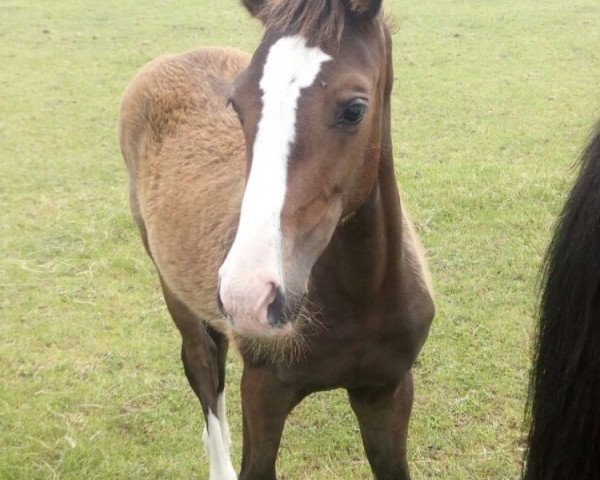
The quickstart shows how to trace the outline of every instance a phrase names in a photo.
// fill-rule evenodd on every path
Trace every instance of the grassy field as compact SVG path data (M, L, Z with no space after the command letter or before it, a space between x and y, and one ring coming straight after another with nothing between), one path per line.
M253 50L262 31L233 0L130 1L4 0L0 4L0 376L0 479L187 479L207 477L206 459L200 443L202 417L179 364L179 339L163 305L154 273L131 222L125 195L125 172L116 141L117 108L121 93L138 67L161 53L185 51L201 45L224 44ZM414 479L516 479L523 447L523 415L532 333L537 271L556 214L573 177L573 163L599 113L598 67L600 63L600 4L595 0L502 0L388 0L398 29L394 36L396 78L393 123L398 180L430 254L437 299L437 318L416 369L416 398L410 437L410 461ZM311 396L289 418L278 463L281 479L366 479L370 477L353 416L341 391ZM241 438L238 384L241 364L232 353L229 365L229 397L235 464L239 465Z

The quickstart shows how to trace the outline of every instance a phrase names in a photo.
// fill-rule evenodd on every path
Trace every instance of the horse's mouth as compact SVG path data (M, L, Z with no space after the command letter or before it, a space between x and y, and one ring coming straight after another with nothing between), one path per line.
M311 335L323 328L319 318L319 309L304 295L297 295L288 300L284 306L282 313L282 321L280 326L270 327L249 333L232 325L233 337L241 352L255 361L284 364L288 365L300 361L308 348Z

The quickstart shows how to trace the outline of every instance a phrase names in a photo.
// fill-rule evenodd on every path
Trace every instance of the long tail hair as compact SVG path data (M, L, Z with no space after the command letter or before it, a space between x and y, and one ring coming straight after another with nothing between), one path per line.
M547 253L543 271L538 333L529 394L529 414L531 422L523 472L524 480L600 480L600 123L595 134L582 155L579 175L563 209Z

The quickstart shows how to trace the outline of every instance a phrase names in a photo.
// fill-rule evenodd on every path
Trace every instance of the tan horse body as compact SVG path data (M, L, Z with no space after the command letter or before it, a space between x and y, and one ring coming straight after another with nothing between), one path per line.
M330 0L327 14L318 2L306 0L243 0L247 8L264 22L268 30L254 56L229 48L208 48L155 60L139 71L123 98L120 116L120 146L128 168L131 210L145 246L158 271L167 307L182 336L182 359L187 379L200 401L206 421L205 442L210 459L210 480L236 480L229 453L231 440L224 410L225 364L230 339L236 344L245 364L241 384L244 434L241 480L274 480L278 447L287 414L306 396L316 391L344 387L359 421L366 454L377 479L409 480L406 447L413 384L411 368L427 336L434 311L424 253L408 216L401 209L391 149L390 96L392 87L391 38L380 13L380 0ZM260 183L257 172L267 175L272 183Z
M232 80L249 63L250 55L232 48L207 48L176 56L160 57L140 71L124 95L121 111L121 147L129 172L130 203L133 215L163 281L197 316L225 333L228 329L215 301L217 272L233 240L245 183L245 142L235 113L227 105L227 97Z

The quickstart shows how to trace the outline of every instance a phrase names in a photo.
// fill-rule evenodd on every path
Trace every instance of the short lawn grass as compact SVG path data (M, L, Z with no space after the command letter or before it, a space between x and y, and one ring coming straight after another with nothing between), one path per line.
M82 2L73 0L2 0L0 8L0 479L187 479L208 477L206 458L200 443L202 417L179 364L179 339L162 302L156 279L129 215L125 192L125 172L116 141L117 106L122 92L137 69L159 54L218 44L253 50L262 30L234 0L171 0ZM410 461L414 479L515 479L518 475L524 439L523 414L530 355L537 272L557 212L574 175L573 165L600 110L598 71L600 64L600 4L595 0L389 0L387 6L398 29L394 35L395 81L393 125L398 181L427 248L436 288L437 317L416 369L416 400L410 434ZM311 396L289 417L278 464L281 479L370 479L356 424L342 391ZM241 440L239 393L240 362L232 353L229 365L229 400L235 462L239 465Z

